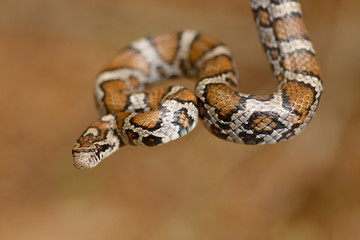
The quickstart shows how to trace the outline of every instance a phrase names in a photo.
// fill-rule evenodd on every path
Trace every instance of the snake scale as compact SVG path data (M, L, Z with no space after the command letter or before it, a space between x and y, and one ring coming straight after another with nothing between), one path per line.
M143 38L133 42L112 59L98 75L95 85L95 93L98 109L103 116L91 124L78 139L72 151L75 168L93 168L103 159L124 145L153 146L169 142L187 134L196 126L199 116L210 131L217 136L228 141L247 144L266 144L280 142L291 138L300 132L312 118L318 105L322 89L321 73L314 49L303 21L299 0L251 0L250 2L262 45L279 86L274 93L267 95L244 94L237 91L238 78L231 52L223 43L212 37L193 30L186 30ZM177 86L149 89L148 86L167 78L178 76L196 77L197 81L195 93L181 86Z

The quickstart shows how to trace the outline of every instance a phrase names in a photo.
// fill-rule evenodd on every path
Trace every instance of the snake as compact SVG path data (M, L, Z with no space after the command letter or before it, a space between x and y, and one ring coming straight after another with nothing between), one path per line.
M318 106L323 87L321 73L314 48L303 20L301 6L299 0L249 0L262 45L278 86L273 93L266 95L245 94L238 91L238 73L230 50L225 44L213 37L194 30L185 30L141 38L131 43L110 60L98 74L95 83L95 95L97 107L101 115L99 119L90 124L78 139L72 150L73 163L76 168L89 169L94 167L107 157L124 145L154 146L170 142L189 133L197 125L199 116L207 129L217 137L231 142L256 145L278 143L294 137L306 126L313 116ZM178 85L166 87L151 88L149 87L165 79L170 79L183 76L196 79L195 93L187 88Z

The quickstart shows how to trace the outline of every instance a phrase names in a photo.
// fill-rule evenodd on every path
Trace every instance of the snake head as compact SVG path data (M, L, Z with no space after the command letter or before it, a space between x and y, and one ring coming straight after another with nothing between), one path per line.
M76 168L83 169L89 169L94 167L104 159L119 148L120 144L115 116L113 115L106 115L91 124L83 133L79 138L74 146L72 150L73 159L73 163Z

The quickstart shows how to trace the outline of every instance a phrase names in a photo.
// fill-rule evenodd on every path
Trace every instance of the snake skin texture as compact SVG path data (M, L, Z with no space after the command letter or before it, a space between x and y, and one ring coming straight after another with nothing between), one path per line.
M318 105L322 89L321 73L314 49L303 21L300 4L297 0L251 0L250 2L262 45L279 86L274 93L267 95L244 94L237 91L238 78L236 68L230 50L223 43L212 37L193 30L187 30L143 38L132 43L111 60L99 74L95 84L95 94L99 111L103 116L89 126L79 138L73 149L74 167L87 169L95 166L103 159L124 145L153 146L169 142L187 134L196 126L199 116L211 132L217 136L228 141L247 144L267 144L280 142L291 138L300 132L312 118ZM197 77L195 93L181 86L175 86L148 90L148 86L165 79L179 76Z

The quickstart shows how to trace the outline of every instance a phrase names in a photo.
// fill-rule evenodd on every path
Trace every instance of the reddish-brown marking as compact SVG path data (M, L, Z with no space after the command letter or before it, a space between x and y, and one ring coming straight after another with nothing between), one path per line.
M228 57L220 55L212 59L205 62L200 74L200 78L208 77L221 73L229 71L233 71L233 67L232 62Z
M180 67L184 75L185 73L185 76L188 72L188 69L184 61L182 60L180 64Z
M296 53L286 57L283 61L283 65L286 70L302 72L310 72L317 76L321 77L321 74L320 67L316 58L316 57L306 53Z
M153 37L153 40L155 44L156 48L163 60L169 63L173 62L174 58L175 59L178 48L178 33L171 33L169 34L165 34Z
M308 34L305 26L302 20L302 18L285 18L287 19L282 19L275 22L274 23L274 28L275 34L278 38L280 40L285 40L292 36L307 36Z
M187 128L190 126L190 121L188 117L187 118L186 114L181 114L179 117L179 122L185 130Z
M131 49L126 49L121 52L106 65L103 71L119 68L124 67L138 69L146 74L150 73L149 72L149 66L148 62L144 59L135 51Z
M219 44L221 44L221 42L214 38L207 35L200 35L192 45L190 52L190 56L189 59L191 64L194 65L195 62L206 52L210 49Z
M269 27L271 24L270 20L269 19L269 15L266 11L260 10L259 10L257 14L258 14L258 18L261 25Z
M105 92L104 101L107 109L109 113L115 113L120 111L124 111L124 110L126 106L126 94L120 93L120 91L129 89L126 84L125 82L117 80L113 80L111 81L103 82L102 87Z
M139 86L139 82L137 78L132 76L130 78L130 82L134 88L137 88Z
M285 90L285 96L288 97L288 101L292 106L294 109L298 111L301 116L299 121L304 121L308 114L311 106L312 106L315 100L315 97L313 92L311 88L304 85L301 85L297 82L288 82L283 85L283 89Z
M124 119L131 113L125 112L118 112L117 114L116 112L117 118L117 125L120 132L121 132L122 127Z
M197 99L195 95L191 90L187 89L184 89L180 90L174 94L167 97L167 99L176 99L182 101L192 101L196 106L197 100Z
M254 130L258 132L261 131L272 131L277 125L274 121L275 118L272 116L259 115L252 121L251 126Z
M160 119L163 113L162 111L158 110L155 110L148 112L135 116L133 120L134 123L143 127L148 128L154 128Z
M131 131L127 131L126 134L130 141L130 144L135 145L133 140L137 139L138 137L139 136L135 134L135 133Z
M277 59L279 57L280 53L278 49L274 49L270 51L270 56L271 54L272 59Z
M219 85L215 86L211 86L208 88L208 92L206 98L208 102L218 110L220 115L224 117L230 113L232 112L230 111L236 110L239 103L240 97L239 97L233 93L235 92L230 88L224 85Z
M148 93L148 102L150 106L151 110L154 110L159 107L161 99L166 92L168 91L168 87L163 87L165 88L161 88L146 90L143 92Z

